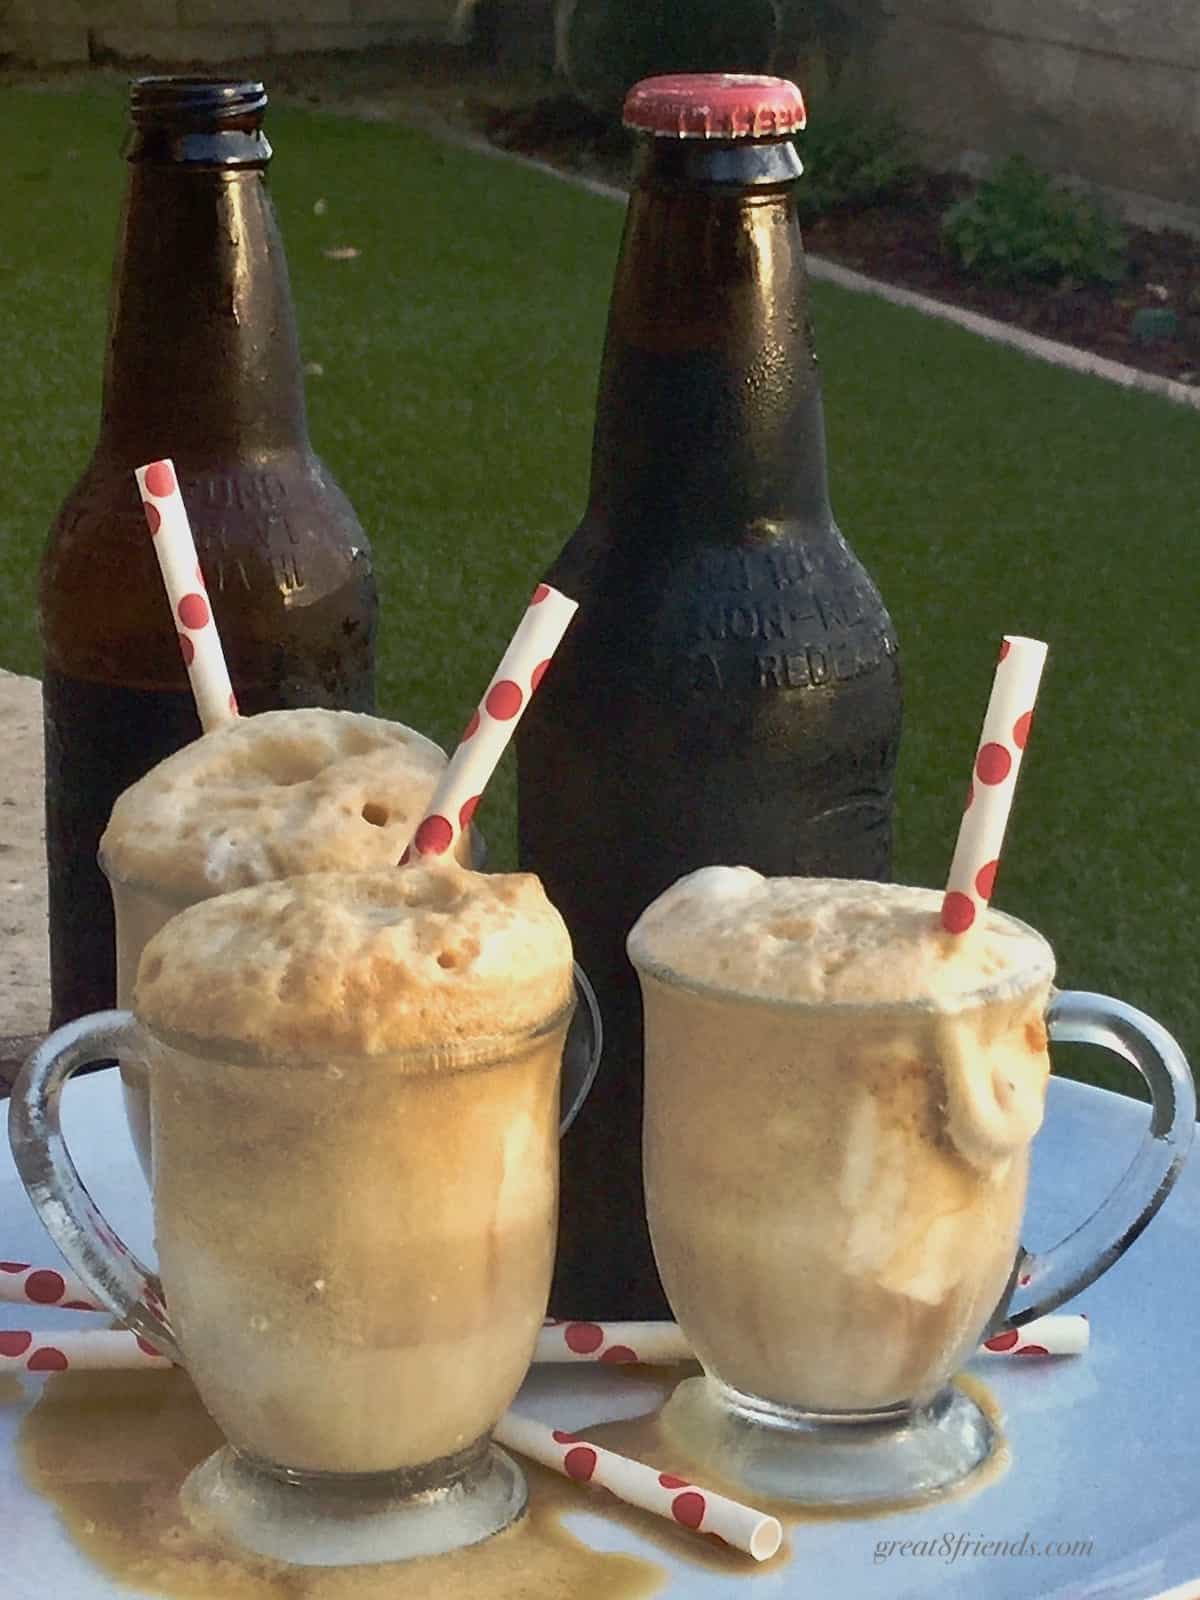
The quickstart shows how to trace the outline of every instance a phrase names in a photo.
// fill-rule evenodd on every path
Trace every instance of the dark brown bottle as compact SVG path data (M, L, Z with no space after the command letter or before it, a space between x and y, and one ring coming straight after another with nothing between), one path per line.
M270 147L261 129L266 98L262 83L150 77L132 84L129 181L117 246L99 435L92 458L55 519L42 564L40 582L53 1025L115 1001L113 930L108 889L95 861L98 841L118 792L200 731L133 475L133 468L160 457L173 457L242 712L311 704L373 710L376 597L369 546L353 510L308 439L301 365L286 263L266 184Z
M614 287L599 390L589 503L581 524L546 577L581 606L517 734L520 864L538 873L570 927L578 958L599 991L606 1051L592 1094L563 1143L561 1233L551 1309L561 1316L644 1318L666 1313L645 1223L641 1176L641 1011L624 939L643 907L680 875L708 864L748 864L766 873L886 878L902 703L894 630L875 586L838 531L829 503L821 396L809 323L807 277L792 188L802 169L786 134L804 122L798 90L780 80L671 78L636 86L626 104L626 121L649 135L640 151Z

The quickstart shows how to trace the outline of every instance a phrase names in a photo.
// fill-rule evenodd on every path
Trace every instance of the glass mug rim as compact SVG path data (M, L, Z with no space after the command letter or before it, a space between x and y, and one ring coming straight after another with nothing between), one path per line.
M302 1053L302 1047L272 1045L268 1051L225 1037L210 1039L154 1028L132 1007L130 1011L137 1034L153 1046L199 1061L269 1072L284 1067L289 1071L319 1071L337 1067L370 1070L393 1063L430 1061L441 1077L503 1064L524 1049L538 1044L569 1024L577 1006L574 987L566 1002L528 1028L506 1033L473 1033L458 1041L421 1044L398 1049Z
M97 864L110 887L118 886L155 899L174 908L174 913L188 908L198 902L193 894L180 892L173 893L160 884L155 883L146 877L127 876L122 874L109 863L103 850L97 849ZM232 891L213 888L204 898L214 898L218 894Z
M649 977L668 990L676 990L696 998L788 1014L831 1013L849 1018L889 1013L913 1017L954 1016L1017 999L1043 985L1052 986L1057 964L1052 946L1040 931L1009 913L991 909L988 913L1031 940L1037 947L1036 957L994 980L954 997L950 1002L926 996L891 999L843 999L754 994L738 986L707 982L687 976L666 962L656 961L636 952L632 938L627 946L629 958L640 977Z
M110 863L103 847L97 849L96 862L111 889L117 887L129 890L173 908L172 915L211 898L270 882L307 875L303 871L278 874L228 886L206 885L202 894L191 890L173 890L145 874L125 874ZM466 830L470 843L470 860L461 864L465 870L479 872L485 870L489 848L483 835L472 821ZM321 868L322 872L378 870L374 868Z

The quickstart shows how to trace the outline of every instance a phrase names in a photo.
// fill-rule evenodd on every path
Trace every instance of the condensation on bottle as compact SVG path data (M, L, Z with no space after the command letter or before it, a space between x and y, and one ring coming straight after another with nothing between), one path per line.
M299 348L286 261L265 178L272 151L262 128L267 99L262 83L154 76L131 84L127 188L119 226L98 438L90 460L53 523L40 572L52 1005L52 1023L114 1004L113 923L107 886L95 860L99 838L119 792L200 731L171 616L134 482L134 467L171 456L196 537L200 562L242 712L306 704L373 710L377 600L369 545L352 507L309 441Z
M790 136L803 126L803 102L795 85L773 78L693 76L648 80L629 92L625 121L642 135L614 284L599 387L589 497L583 520L545 577L581 607L517 735L520 862L539 874L568 922L578 957L600 994L606 1053L593 1093L563 1142L560 1246L551 1309L563 1317L652 1317L667 1314L645 1222L641 1167L641 1007L623 941L643 907L682 874L709 864L749 865L765 873L881 878L889 876L894 775L900 735L901 688L895 631L875 585L839 530L829 503L822 404L794 188L802 169Z

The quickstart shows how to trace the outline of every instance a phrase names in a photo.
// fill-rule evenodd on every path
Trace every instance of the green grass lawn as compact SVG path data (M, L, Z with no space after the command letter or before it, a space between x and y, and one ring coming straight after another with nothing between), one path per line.
M901 635L907 700L898 825L897 876L938 884L948 864L1000 633L1046 637L1052 649L996 901L1041 927L1058 947L1062 984L1109 990L1157 1013L1195 1056L1200 1050L1200 991L1193 977L1198 674L1193 634L1200 605L1196 551L1200 512L1200 416L1033 362L955 328L820 284L814 290L816 332L823 363L834 501L843 528L881 585ZM276 150L272 181L288 251L306 359L324 368L308 382L313 435L373 537L384 605L380 655L381 709L452 742L496 662L535 579L583 508L597 370L621 208L534 172L441 145L398 127L275 108L268 124ZM0 188L0 665L37 672L34 571L46 528L94 438L111 256L121 184L122 101L112 93L6 92L0 95L0 139L8 157ZM497 863L513 861L513 773L501 770L480 818ZM358 259L332 262L324 248L355 245ZM1079 1074L1109 1080L1092 1052Z

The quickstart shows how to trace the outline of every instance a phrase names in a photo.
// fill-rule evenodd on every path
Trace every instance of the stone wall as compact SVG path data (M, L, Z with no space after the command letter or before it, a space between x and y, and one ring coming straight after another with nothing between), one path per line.
M332 50L363 50L420 37L446 38L456 9L455 0L0 0L0 53L35 62L71 62L115 56L124 59L150 58L160 62L217 60L280 53Z
M1136 218L1200 229L1200 0L783 0L785 14L822 31L874 95L891 101L921 136L933 161L977 171L1017 149L1046 169L1108 190L1121 209ZM198 61L310 50L358 50L420 37L445 39L477 5L489 10L492 52L499 61L522 55L547 56L551 47L550 0L0 0L0 51L36 61L79 61L106 56Z
M866 68L869 83L897 105L906 122L924 134L935 159L976 170L1014 151L1021 151L1042 167L1105 189L1129 214L1156 223L1200 224L1200 3L1196 0L921 0L884 0Z

